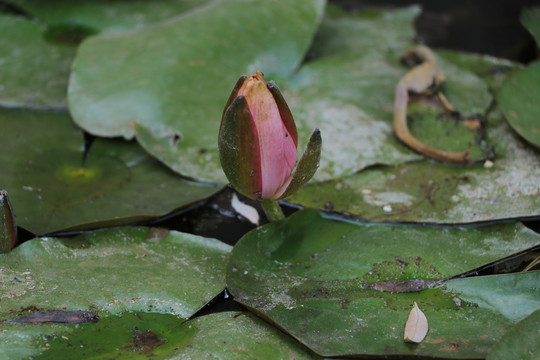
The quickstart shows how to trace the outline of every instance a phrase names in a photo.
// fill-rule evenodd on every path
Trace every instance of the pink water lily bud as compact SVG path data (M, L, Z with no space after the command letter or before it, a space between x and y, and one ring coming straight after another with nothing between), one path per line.
M303 171L300 178L296 179L298 170L293 173L297 158L297 132L291 112L277 86L272 81L266 82L262 74L258 72L248 77L241 77L233 90L225 107L222 119L218 143L222 167L229 181L240 193L255 199L276 200L289 195L296 189L307 182L315 173L320 155L320 133L316 129L314 142L311 146L309 161L304 160ZM308 162L310 169L305 169Z

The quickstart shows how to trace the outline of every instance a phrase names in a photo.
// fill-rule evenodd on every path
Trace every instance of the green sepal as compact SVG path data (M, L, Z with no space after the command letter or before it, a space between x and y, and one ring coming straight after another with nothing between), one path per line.
M235 99L236 99L238 95L237 95L240 89L247 78L248 77L244 75L239 78L232 91L228 99L222 115L222 119L224 117L227 110Z
M243 96L238 96L225 111L222 121L218 141L219 154L222 168L227 178L233 187L241 193L251 198L258 199L261 195L262 185L259 142L257 131L246 100Z
M322 146L322 141L321 134L319 129L315 129L310 138L305 151L298 163L292 179L289 185L281 198L284 198L294 193L308 182L314 175L319 165L320 157Z
M10 203L7 191L0 189L0 253L4 252L8 252L14 248L17 242L17 230L15 220L12 209L11 203Z

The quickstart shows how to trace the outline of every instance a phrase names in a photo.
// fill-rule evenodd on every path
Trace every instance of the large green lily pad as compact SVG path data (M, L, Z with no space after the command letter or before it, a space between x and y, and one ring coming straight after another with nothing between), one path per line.
M506 81L500 91L498 100L508 122L517 133L531 144L540 149L540 110L538 106L538 99L540 96L540 61L531 64L525 69L520 72L513 75Z
M0 14L0 30L3 34L0 48L0 105L8 107L61 108L67 107L67 87L71 61L75 54L75 47L50 43L45 38L45 26L22 17Z
M38 238L24 243L9 253L0 255L0 285L1 289L0 316L2 320L13 317L14 313L26 308L37 308L41 310L91 310L99 314L103 312L117 315L127 311L160 312L188 318L224 289L224 266L231 247L216 240L173 231L163 233L158 238L145 227L129 227L103 230L68 239L48 238Z
M371 168L352 176L305 187L287 199L290 201L308 207L341 212L372 221L400 221L434 223L468 223L501 219L522 218L540 215L540 157L537 152L522 143L504 121L500 112L494 111L488 118L488 142L493 144L496 156L492 167L477 166L473 167L453 167L425 161L392 167Z
M81 0L76 1L64 0L54 0L45 2L37 0L9 0L50 26L58 29L63 27L67 29L75 27L88 29L94 32L124 31L145 26L148 24L168 19L208 3L212 0L181 0L151 1L137 0L133 1Z
M299 65L322 15L324 4L323 0L304 0L285 4L280 1L255 2L242 0L217 2L181 17L125 33L100 35L87 39L79 48L73 67L68 96L71 113L78 124L91 133L103 136L136 137L145 149L176 171L189 176L215 181L227 182L220 166L217 148L217 137L223 107L238 77L259 70L270 76L289 76Z
M227 285L236 300L268 318L322 356L367 355L410 355L452 358L483 358L489 349L509 326L540 307L538 283L540 272L447 280L454 276L536 245L540 242L540 236L518 223L479 228L445 228L368 224L340 222L322 217L317 211L303 210L280 222L265 226L244 236L233 250L227 267ZM403 342L404 325L415 300L427 316L430 328L427 338L418 346Z
M155 218L205 198L218 191L220 187L197 183L183 179L146 154L136 143L119 140L96 139L85 158L82 132L74 126L68 114L4 109L0 111L0 166L0 186L8 191L18 225L36 234L42 234L71 229L80 229L131 223Z
M28 355L34 355L34 359L89 358L97 356L102 358L141 359L155 358L164 359L199 359L211 357L222 359L270 358L291 359L320 359L303 346L273 327L247 312L227 312L208 315L184 322L178 317L166 314L128 313L118 316L103 317L98 323L81 325L80 327L52 325L25 325L5 323L1 325L7 338L0 339L0 348L8 360L26 359ZM42 331L41 336L35 336L38 331ZM48 335L48 340L43 340L44 335Z

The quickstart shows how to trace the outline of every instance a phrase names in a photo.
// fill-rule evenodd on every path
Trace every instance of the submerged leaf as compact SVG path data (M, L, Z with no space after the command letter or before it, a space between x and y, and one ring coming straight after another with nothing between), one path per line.
M404 336L404 341L409 342L419 343L424 340L427 334L429 328L427 319L425 315L418 307L416 302L414 302L414 306L410 313L407 321L405 325Z

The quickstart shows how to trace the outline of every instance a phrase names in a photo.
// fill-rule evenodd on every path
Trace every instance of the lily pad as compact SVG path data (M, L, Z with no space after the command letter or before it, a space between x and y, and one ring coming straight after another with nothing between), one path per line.
M540 310L537 310L530 315L516 324L516 326L509 330L490 351L486 359L489 360L503 360L513 358L518 358L524 360L535 360L540 352L540 337L538 336L540 327Z
M466 168L460 167L451 167L426 161L391 167L370 168L352 176L337 180L307 186L286 200L307 207L341 212L372 221L400 221L430 223L467 223L505 219L540 216L540 158L537 152L523 144L505 123L500 112L494 111L488 117L488 142L494 145L494 150L497 155L491 167L480 166Z
M445 228L368 224L341 222L322 217L317 211L303 210L283 221L265 226L244 236L233 250L227 268L227 285L236 300L275 323L314 351L323 356L372 355L386 356L399 355L433 356L448 358L482 358L509 326L540 307L538 284L540 272L447 280L456 275L536 245L540 242L540 236L518 223L479 228ZM403 329L414 301L428 318L430 329L426 338L419 346L403 343Z
M498 100L508 122L517 133L528 142L540 150L540 110L538 106L538 99L540 96L540 61L531 64L524 70L511 76L504 84L500 91Z
M486 83L470 70L458 66L438 56L439 65L447 80L441 85L441 90L450 102L462 116L481 115L485 115L493 100Z
M17 224L37 235L65 230L83 229L131 223L155 218L203 199L219 191L220 187L197 183L183 179L146 154L137 144L119 140L96 139L85 157L82 132L74 126L68 114L4 109L0 111L0 164L0 185L9 192Z
M0 284L1 290L0 316L2 320L13 317L12 313L29 308L52 310L89 310L117 315L127 311L156 312L172 314L187 319L224 289L224 266L231 247L217 240L171 231L156 239L150 235L148 228L138 227L109 229L82 235L70 239L38 238L24 243L9 253L0 255Z
M394 135L392 126L394 94L395 86L408 69L399 64L400 53L390 52L388 53L369 53L365 55L326 57L303 66L297 75L288 80L284 89L285 97L293 110L298 129L300 148L304 148L310 132L315 127L320 128L324 144L320 166L314 178L320 181L351 175L364 168L376 164L399 164L423 158L401 144ZM486 84L474 74L445 61L443 71L447 69L451 79L444 90L447 96L464 115L485 114L491 103L492 99ZM438 119L431 118L422 125L427 130L427 140L438 143L442 137L436 132ZM464 129L467 133L459 145L466 146L476 138L476 133ZM483 151L482 146L472 143L479 155ZM445 135L450 143L455 142L455 137ZM429 112L421 116L429 116Z
M215 2L208 6L174 19L124 33L98 35L88 39L80 46L73 66L68 95L70 110L77 124L95 135L135 137L147 151L181 174L217 182L227 182L218 163L217 138L222 111L232 87L239 76L261 70L267 75L286 77L299 67L324 10L324 0L305 0L285 4L280 1L266 1L262 3L240 0Z
M391 10L386 10L374 8L368 8L356 13L348 12L333 4L328 4L325 15L316 35L315 40L310 51L310 55L316 58L341 54L363 55L369 52L382 52L391 51L400 53L404 51L411 45L415 35L413 22L422 10L419 6L412 6Z
M496 93L506 79L513 73L522 69L523 65L509 60L486 55L477 54L454 51L442 49L437 49L436 53L439 59L444 59L445 62L451 62L459 67L471 71L489 85L491 93Z
M10 0L10 2L20 7L51 27L58 29L63 27L67 29L75 27L90 29L94 32L124 31L145 26L151 23L165 20L209 3L211 0L195 0L151 1L137 0L133 1L81 0L76 1L64 0L53 0L46 3L38 0Z
M304 65L298 73L288 81L284 87L284 95L291 107L298 131L299 148L304 149L314 127L320 128L323 144L319 168L315 174L314 179L320 181L349 175L371 165L380 163L389 164L397 164L422 158L404 146L395 138L392 128L392 112L394 87L407 70L399 65L398 55L392 60L378 53L371 53L364 56L343 56L327 57Z
M222 359L243 359L247 357L291 359L321 359L294 340L247 312L227 312L213 314L186 321L168 314L128 313L118 316L108 316L100 319L99 323L83 325L75 329L66 326L60 331L51 326L30 327L4 323L0 327L4 328L4 332L14 343L9 344L5 339L0 339L0 348L3 354L11 360L27 358L30 353L35 359L86 358L97 356L111 358L148 359L149 356L161 359L197 359L211 357ZM37 329L43 331L42 336L34 335ZM44 334L48 334L48 340L42 340Z
M0 105L6 107L60 108L65 108L67 104L67 87L71 63L75 54L75 47L71 46L52 44L44 38L45 26L21 17L0 14L0 29L3 35L0 44L0 99Z
M463 151L469 151L471 162L477 162L482 161L492 156L491 148L482 138L484 133L485 127L482 121L476 117L468 118L458 117L454 116L437 104L432 104L428 102L417 102L408 106L407 110L408 126L412 134L423 143L433 148L456 152Z
M524 27L528 29L535 39L537 44L540 45L540 7L534 7L527 9L523 9L520 20Z

